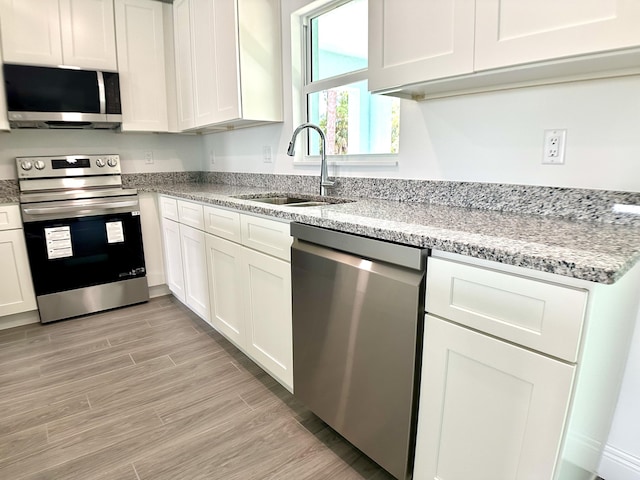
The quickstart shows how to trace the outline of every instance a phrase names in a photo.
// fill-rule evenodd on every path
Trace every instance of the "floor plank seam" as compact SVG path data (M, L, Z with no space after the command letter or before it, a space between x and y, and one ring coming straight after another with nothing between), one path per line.
M133 469L135 474L137 478L137 480L141 480L141 479L138 473L134 463L132 463L130 464Z

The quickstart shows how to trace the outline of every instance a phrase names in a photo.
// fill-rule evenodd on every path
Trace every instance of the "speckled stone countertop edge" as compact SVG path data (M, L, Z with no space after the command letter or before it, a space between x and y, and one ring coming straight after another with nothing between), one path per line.
M229 186L183 184L145 186L138 190L162 194L260 215L264 215L388 241L454 253L596 283L609 284L616 283L640 258L640 228L628 226L619 227L633 234L632 239L638 246L634 251L617 254L588 249L584 250L516 240L499 236L485 235L408 223L391 219L377 219L373 217L340 213L341 205L330 205L300 209L256 203L248 199L232 198L237 195L266 194L274 191L259 187L237 187L229 190ZM434 207L465 211L470 210L458 207ZM366 209L367 200L359 200L357 204ZM601 228L601 224L593 224L594 229ZM570 229L573 222L566 221ZM391 204L395 202L376 201Z
M393 213L411 205L425 205L423 196L411 197L416 191L381 199L358 198L359 210L366 213L340 214L340 207L331 206L307 208L303 211L257 203L232 197L239 194L245 195L281 192L315 192L315 177L256 174L220 174L213 172L171 172L159 174L128 174L123 176L126 186L136 188L141 192L159 193L247 212L275 217L388 241L445 251L598 283L613 284L640 259L640 232L637 219L622 219L623 239L633 247L617 253L613 247L607 254L607 240L594 247L573 249L569 247L548 245L538 241L529 242L498 235L472 233L399 220ZM362 190L355 188L364 182L367 189L380 188L401 192L402 188L435 189L440 196L448 188L470 192L463 202L457 198L453 205L444 205L437 200L424 208L441 209L447 213L485 211L483 208L490 198L487 194L497 195L497 201L508 202L526 200L525 187L487 184L460 184L453 182L403 181L380 179L354 179L342 182L353 183L352 193L362 194ZM588 229L607 228L607 223L616 223L618 219L607 215L611 200L635 203L640 194L625 192L591 191L576 189L557 189L549 187L526 187L533 190L533 199L549 191L558 192L567 197L561 215L529 208L515 215L524 218L563 218L572 221L587 221ZM19 199L17 180L0 180L0 203L18 203ZM378 219L370 210L386 205L392 213ZM578 214L571 212L572 202L577 198L581 205L577 206ZM479 195L483 196L478 210L473 201ZM514 198L506 200L502 195L510 195L516 191ZM590 204L594 192L597 198ZM610 235L620 235L618 230ZM584 197L589 199L585 207Z

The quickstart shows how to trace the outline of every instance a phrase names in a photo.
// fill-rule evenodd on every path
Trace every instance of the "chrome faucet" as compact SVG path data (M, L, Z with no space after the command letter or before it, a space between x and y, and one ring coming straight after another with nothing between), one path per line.
M286 155L293 156L295 152L295 143L297 135L305 128L310 128L316 131L319 135L321 139L321 147L320 151L321 161L320 186L320 195L324 197L327 193L327 190L335 187L335 181L330 181L328 178L327 162L325 148L326 150L326 140L325 135L321 128L317 125L312 123L303 123L294 130Z

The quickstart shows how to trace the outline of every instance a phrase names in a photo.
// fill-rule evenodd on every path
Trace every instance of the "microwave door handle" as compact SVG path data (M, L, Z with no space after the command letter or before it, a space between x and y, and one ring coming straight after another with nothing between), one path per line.
M97 214L105 210L129 207L136 207L139 205L138 200L130 200L132 201L110 202L106 202L97 204L87 205L62 206L48 207L32 207L23 208L24 213L30 215L44 215L72 213L88 215Z
M97 77L99 97L100 111L101 114L106 114L106 98L104 78L102 71L97 71Z

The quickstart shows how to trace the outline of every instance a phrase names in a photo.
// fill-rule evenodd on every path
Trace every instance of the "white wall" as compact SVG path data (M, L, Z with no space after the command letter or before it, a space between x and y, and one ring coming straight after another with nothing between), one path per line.
M399 165L379 168L351 167L338 166L337 176L366 176L442 180L474 181L609 189L640 192L640 75L616 79L586 81L440 99L423 102L403 101L401 107L400 152L397 157ZM283 124L212 134L204 137L206 151L214 150L216 164L206 167L211 170L271 173L316 174L320 167L299 167L285 153L295 124L289 107ZM542 165L543 130L554 128L567 128L565 165ZM262 160L262 145L272 146L273 163L265 164ZM285 87L285 97L291 96L291 90ZM337 173L334 166L329 174Z
M203 169L202 137L190 135L118 133L109 131L39 130L20 130L0 133L0 179L16 179L15 157L35 155L90 154L121 154L122 173L162 172L173 171L197 171ZM144 154L147 150L152 152L154 161L152 165L145 164Z
M332 167L329 174L341 176L364 176L440 180L475 181L640 191L640 75L614 79L577 82L454 97L421 102L403 101L401 107L400 153L397 157L398 166L378 167ZM302 120L299 91L300 64L299 49L291 39L291 26L296 24L291 15L312 4L309 0L282 0L283 45L284 123L262 127L211 134L204 137L205 153L214 152L215 165L206 164L209 170L293 174L318 174L319 166L296 166L285 153L293 130ZM566 165L541 165L544 129L567 128ZM271 146L273 163L263 163L262 146Z

